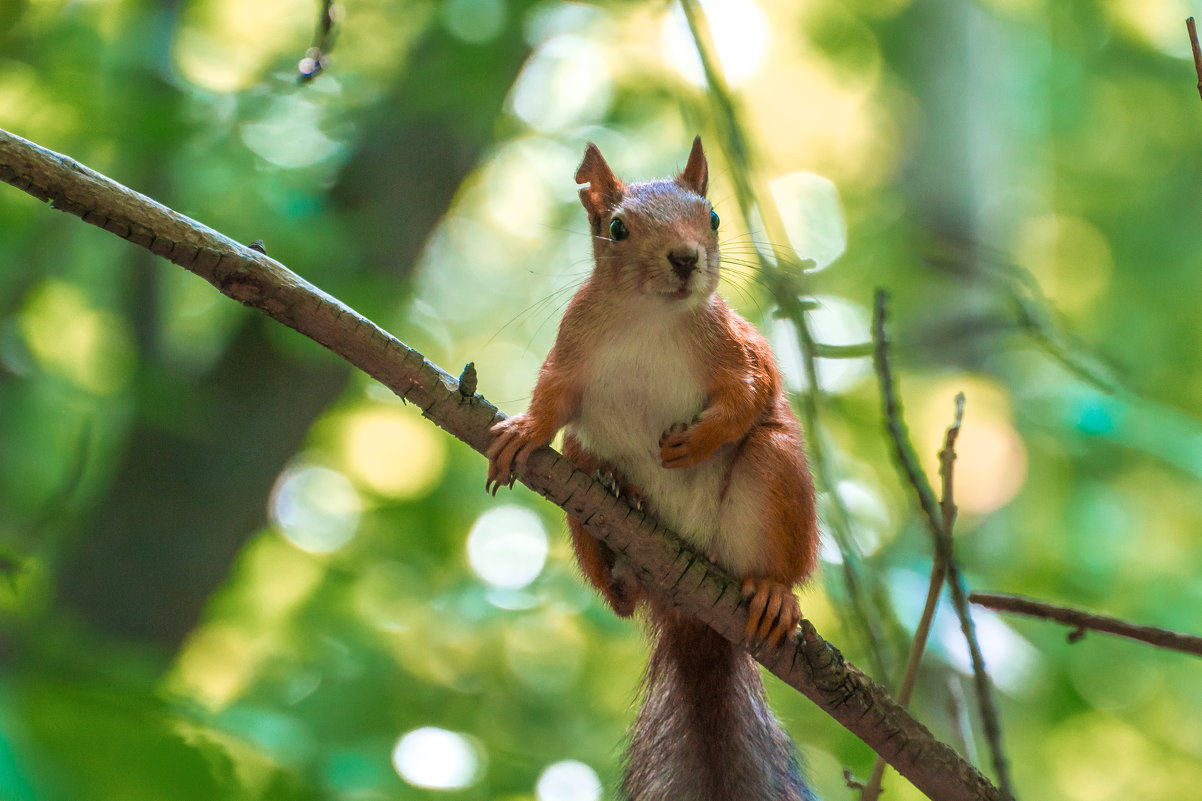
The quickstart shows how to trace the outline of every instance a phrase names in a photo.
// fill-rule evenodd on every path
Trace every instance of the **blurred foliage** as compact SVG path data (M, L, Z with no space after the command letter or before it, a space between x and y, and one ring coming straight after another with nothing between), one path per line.
M1202 209L1202 119L1183 21L1189 4L1165 0L716 0L702 4L754 154L754 180L776 200L788 242L740 226L732 170L681 9L665 2L588 4L513 0L367 0L342 7L322 75L302 86L295 79L323 9L315 2L0 0L0 126L71 156L241 241L264 239L268 252L454 371L475 360L483 393L511 413L523 408L570 292L589 270L589 242L572 177L585 140L596 141L620 175L638 179L678 169L696 131L706 139L729 267L723 293L770 334L794 390L806 392L791 324L775 318L754 256L771 251L817 301L809 319L821 345L865 343L873 287L886 287L906 415L930 473L958 389L969 397L957 468L958 550L970 587L1017 592L1195 633L1202 594L1202 324L1202 257L1192 240ZM615 787L618 750L646 652L637 628L615 620L577 580L559 514L523 490L494 501L483 494L484 461L313 344L223 298L197 278L7 188L0 193L0 795L7 799L480 799L580 801ZM1050 624L979 615L985 657L1000 688L1004 731L1020 797L1093 800L1188 798L1202 780L1202 683L1195 660L1094 635L1073 646ZM888 454L867 354L854 348L818 360L820 436L862 558L861 578L887 619L882 646L895 682L924 594L932 547ZM941 611L913 708L940 737L982 753L959 631ZM803 749L824 798L847 798L841 768L866 776L872 753L806 701L769 680L775 706ZM844 581L834 549L803 597L806 614L857 663L868 664L861 634L847 619ZM909 784L890 777L889 798L917 798Z

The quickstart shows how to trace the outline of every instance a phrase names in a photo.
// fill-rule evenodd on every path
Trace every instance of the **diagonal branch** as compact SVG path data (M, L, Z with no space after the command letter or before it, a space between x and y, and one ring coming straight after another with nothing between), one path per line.
M263 312L325 346L421 409L424 416L481 453L491 442L490 425L502 416L496 407L370 321L260 252L252 250L67 158L0 130L0 180L164 257L206 279L226 295ZM763 665L811 700L885 758L927 796L936 801L1001 800L1001 794L987 779L896 704L889 695L819 636L810 622L803 620L799 635L756 655ZM676 603L732 641L740 643L746 614L735 579L685 546L677 536L610 494L604 487L548 447L532 456L521 482L582 520L590 532L624 555L646 581L654 582Z

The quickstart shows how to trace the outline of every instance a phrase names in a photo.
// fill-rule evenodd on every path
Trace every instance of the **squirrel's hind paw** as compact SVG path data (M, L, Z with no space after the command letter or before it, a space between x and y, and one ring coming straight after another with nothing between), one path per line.
M748 642L765 643L774 646L793 631L801 620L800 606L790 586L769 579L748 577L743 581L742 594L748 601L749 609L745 635Z

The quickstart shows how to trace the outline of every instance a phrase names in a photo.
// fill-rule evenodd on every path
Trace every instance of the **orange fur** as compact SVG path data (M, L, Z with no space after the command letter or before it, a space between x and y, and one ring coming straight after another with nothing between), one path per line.
M557 339L541 370L528 411L493 426L497 437L490 450L489 487L508 483L534 450L548 443L559 429L570 426L565 451L581 466L595 470L612 459L593 453L571 426L581 420L582 402L598 381L598 349L631 324L631 306L649 298L641 312L672 317L663 346L679 353L680 382L695 382L705 400L695 417L665 425L657 443L661 470L682 470L723 459L727 472L715 491L724 496L732 486L755 493L760 511L761 540L753 545L754 557L725 560L721 541L706 548L710 556L739 569L752 593L771 595L773 585L793 586L815 568L818 542L812 482L805 462L801 430L787 403L773 354L764 338L717 295L717 246L703 195L708 183L708 168L698 138L684 170L673 180L626 185L614 175L595 145L590 144L575 178L588 184L580 192L594 232L595 271L574 296L560 324ZM614 606L612 558L573 520L573 543L585 575ZM705 252L705 260L686 278L666 265L665 255L687 248ZM620 214L635 248L604 236L604 223ZM791 612L769 629L773 639L780 639L797 619ZM750 535L742 531L721 531L718 537L731 542ZM656 393L656 386L630 386L629 394ZM761 620L749 621L749 631L762 629ZM660 504L653 494L647 500L653 512ZM619 418L629 410L614 407L613 414Z
M612 477L620 494L643 501L651 513L744 581L747 640L776 642L791 633L801 618L793 590L817 565L818 539L813 485L805 460L801 430L788 404L774 357L766 340L716 294L719 260L711 207L705 199L709 169L698 138L683 171L673 179L627 185L615 177L596 146L590 143L576 177L593 234L595 269L573 298L560 323L557 339L541 370L528 411L494 425L487 485L494 490L525 468L527 457L566 426L564 453L582 469ZM637 582L631 568L569 516L573 545L582 571L620 616L630 615L639 601L648 600L658 640L648 679L648 696L632 736L625 790L635 801L723 801L753 797L789 801L810 797L795 772L788 741L762 709L762 688L747 656L672 609L665 599ZM746 734L732 743L704 745L713 721L728 721ZM653 752L674 737L675 764L663 766ZM715 765L719 753L727 753L732 768ZM756 752L775 749L767 762ZM677 716L677 706L697 710Z

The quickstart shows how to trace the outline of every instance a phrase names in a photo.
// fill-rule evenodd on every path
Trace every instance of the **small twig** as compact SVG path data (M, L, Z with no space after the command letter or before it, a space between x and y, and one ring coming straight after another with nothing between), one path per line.
M1199 79L1198 88L1200 96L1202 96L1202 46L1199 42L1199 38L1194 18L1191 15L1186 22L1188 31L1190 38L1192 52L1196 71Z
M927 594L923 610L916 628L901 687L897 695L897 701L903 708L907 708L915 686L919 669L938 603L940 593L947 571L947 554L937 549L933 561ZM953 470L956 457L954 446L962 424L965 399L963 393L958 393L955 399L955 411L952 425L947 429L943 447L939 453L943 486L942 508L944 529L950 534L954 521L956 510L953 493ZM881 784L887 763L878 756L868 782L862 786L861 801L874 801L881 794ZM879 347L884 349L888 346L884 336L879 336ZM888 371L888 359L882 359L882 363ZM893 421L894 426L900 429L900 423Z
M954 399L954 411L953 424L946 430L944 446L939 453L942 488L941 510L944 534L951 536L957 511L954 501L954 464L957 457L955 445L962 427L965 403L965 396L963 392L958 392Z
M846 345L838 345L814 342L814 355L819 358L834 359L853 359L870 357L873 352L873 346L871 342Z
M974 592L969 597L970 602L999 612L1017 614L1049 620L1074 627L1070 635L1070 643L1080 639L1087 629L1123 637L1158 647L1202 657L1202 637L1162 628L1131 623L1115 618L1086 612L1015 595Z
M878 289L875 296L872 333L875 345L874 364L880 386L887 428L903 471L916 492L935 542L935 558L946 565L947 581L957 615L970 652L978 703L984 729L992 751L993 763L1003 797L1015 799L1004 753L1000 723L982 653L976 637L964 580L953 555L951 526L955 516L955 507L951 497L951 466L955 459L954 444L959 432L963 410L963 395L957 395L955 421L948 431L940 457L945 496L942 504L936 504L933 489L919 465L903 419L889 362L885 325L888 294Z

